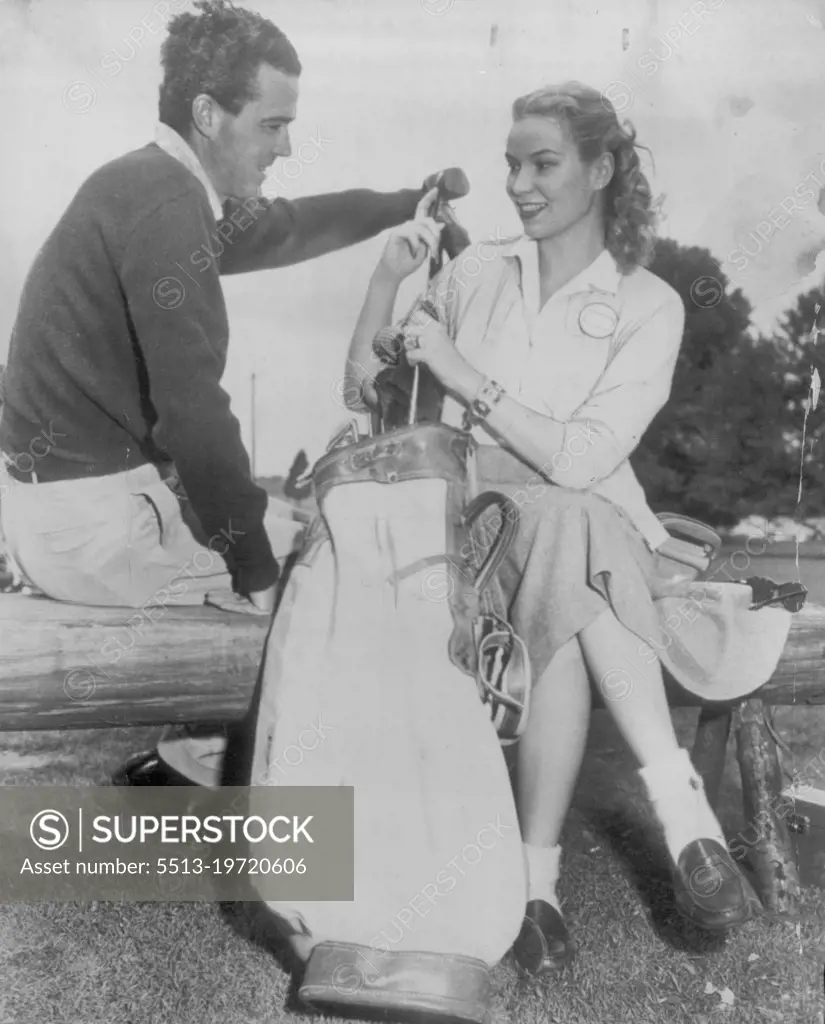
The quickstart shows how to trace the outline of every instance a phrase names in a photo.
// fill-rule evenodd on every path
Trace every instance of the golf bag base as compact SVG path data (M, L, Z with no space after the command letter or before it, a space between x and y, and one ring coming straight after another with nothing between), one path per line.
M381 951L351 943L325 941L316 946L310 956L298 997L312 1009L340 1014L350 1011L363 1020L390 1020L404 1024L482 1024L489 1009L490 993L489 969L485 963L472 957L416 951Z

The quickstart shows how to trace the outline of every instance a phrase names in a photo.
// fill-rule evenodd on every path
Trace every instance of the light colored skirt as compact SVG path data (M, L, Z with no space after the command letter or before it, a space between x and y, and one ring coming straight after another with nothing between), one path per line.
M478 457L479 490L496 490L512 498L519 511L519 532L497 574L509 621L528 647L534 681L540 677L558 651L608 609L642 642L664 647L660 620L651 593L657 560L639 531L620 507L597 494L555 486L540 479L535 471L499 447L480 446ZM483 552L492 533L489 522L483 527L475 550Z
M620 699L630 674L650 675L661 662L669 676L693 694L708 700L730 700L754 691L768 680L778 664L790 628L791 614L777 607L751 611L751 587L735 582L666 584L667 570L623 509L598 494L554 486L510 453L496 446L478 447L478 490L497 490L512 498L519 511L519 531L498 573L502 610L528 647L534 683L539 679L559 650L608 609L639 640L632 654L618 659L613 679L599 682L607 699ZM489 523L482 523L475 550L483 555L494 535Z

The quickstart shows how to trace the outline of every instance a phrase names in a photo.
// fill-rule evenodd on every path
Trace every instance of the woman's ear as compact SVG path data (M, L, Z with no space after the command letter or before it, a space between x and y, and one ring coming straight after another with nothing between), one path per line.
M592 187L597 191L603 190L609 185L613 178L615 170L615 161L612 153L606 152L593 161L591 168L591 179Z

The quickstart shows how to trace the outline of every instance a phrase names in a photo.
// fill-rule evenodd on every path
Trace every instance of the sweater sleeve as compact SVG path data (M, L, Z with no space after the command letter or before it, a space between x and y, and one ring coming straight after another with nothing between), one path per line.
M300 263L366 240L413 217L418 202L425 193L420 189L385 193L356 189L290 201L280 198L273 200L254 199L230 201L225 208L225 216L217 228L223 247L220 262L220 273L229 274L275 268Z
M643 322L639 324L612 360L590 395L566 423L562 450L570 456L549 474L552 480L561 486L577 489L589 488L612 474L634 451L654 417L665 404L669 396L683 334L685 314L681 298L675 292Z
M159 444L173 459L193 509L209 538L209 547L225 559L236 592L244 595L267 588L277 580L278 569L263 525L268 495L252 481L249 459L242 442L239 424L230 409L230 398L220 384L228 339L228 322L217 268L213 260L192 263L191 257L209 238L210 227L199 199L191 193L171 199L144 215L132 232L122 254L121 281L133 325L138 355L145 367L151 403L156 413L155 435Z

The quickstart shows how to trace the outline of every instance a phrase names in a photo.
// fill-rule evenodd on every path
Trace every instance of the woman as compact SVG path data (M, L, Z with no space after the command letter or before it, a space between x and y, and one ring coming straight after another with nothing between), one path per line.
M573 949L556 897L562 828L584 751L589 717L591 680L601 686L609 709L634 755L666 839L680 911L702 927L721 930L749 918L754 895L729 856L723 833L686 750L680 748L671 721L659 661L639 663L640 642L663 636L654 602L657 551L669 538L649 507L627 459L668 397L684 326L684 308L676 291L642 267L652 248L654 212L650 187L640 168L634 132L597 91L576 82L540 90L516 101L506 149L507 191L524 225L523 238L479 247L474 256L458 256L432 283L429 296L440 317L409 331L405 345L410 363L425 363L447 391L443 420L457 426L468 412L479 444L478 471L484 485L509 492L521 509L520 535L500 574L513 625L528 645L533 673L530 718L518 748L517 798L530 883L525 921L513 951L523 968L540 974L568 963ZM371 280L349 353L348 374L360 385L365 405L374 405L372 340L391 321L398 286L436 246L439 226L425 215L432 193L420 206L420 218L393 232Z

